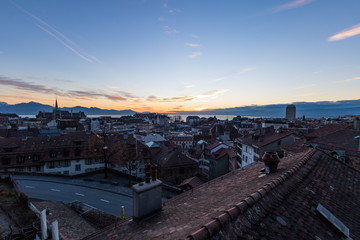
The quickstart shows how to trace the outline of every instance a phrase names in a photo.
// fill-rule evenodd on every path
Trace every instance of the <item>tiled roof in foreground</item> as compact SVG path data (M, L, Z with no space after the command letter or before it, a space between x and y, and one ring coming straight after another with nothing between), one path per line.
M310 152L298 154L281 160L278 172L268 175L263 175L260 171L263 167L263 163L256 163L213 180L165 202L162 212L147 220L136 224L131 219L105 231L100 232L91 239L218 239L316 239L341 239L340 235L327 223L318 216L315 211L317 204L320 203L330 211L350 229L350 236L354 239L360 239L360 212L359 208L360 196L360 176L359 172L318 150L314 150Z

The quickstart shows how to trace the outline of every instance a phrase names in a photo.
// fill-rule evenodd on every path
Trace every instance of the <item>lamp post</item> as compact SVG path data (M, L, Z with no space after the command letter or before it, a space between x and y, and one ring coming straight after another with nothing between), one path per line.
M107 158L106 151L108 148L109 147L105 146L103 148L103 153L105 168L105 178L108 178L107 163Z

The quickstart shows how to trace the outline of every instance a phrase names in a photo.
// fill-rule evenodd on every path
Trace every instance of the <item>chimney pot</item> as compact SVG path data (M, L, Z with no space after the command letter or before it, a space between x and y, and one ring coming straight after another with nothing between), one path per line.
M280 162L279 158L276 152L265 152L261 160L264 162L265 166L265 170L267 174L273 173L277 171L277 167L279 162Z
M157 166L158 165L154 164L151 166L152 176L152 181L156 181L157 179Z
M145 166L145 181L146 183L150 183L150 172L151 164L147 163Z

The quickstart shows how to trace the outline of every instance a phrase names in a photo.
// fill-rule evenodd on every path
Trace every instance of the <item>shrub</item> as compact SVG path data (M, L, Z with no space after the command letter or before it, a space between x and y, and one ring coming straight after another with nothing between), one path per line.
M18 202L20 206L24 207L28 207L28 203L29 201L27 195L23 193L20 193L20 195L18 199Z

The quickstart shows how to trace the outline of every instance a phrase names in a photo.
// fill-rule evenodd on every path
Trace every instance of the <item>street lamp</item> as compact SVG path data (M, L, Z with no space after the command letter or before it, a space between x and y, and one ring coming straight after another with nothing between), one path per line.
M107 160L106 151L108 148L109 147L105 146L103 148L103 153L105 168L105 178L108 178L107 164Z

